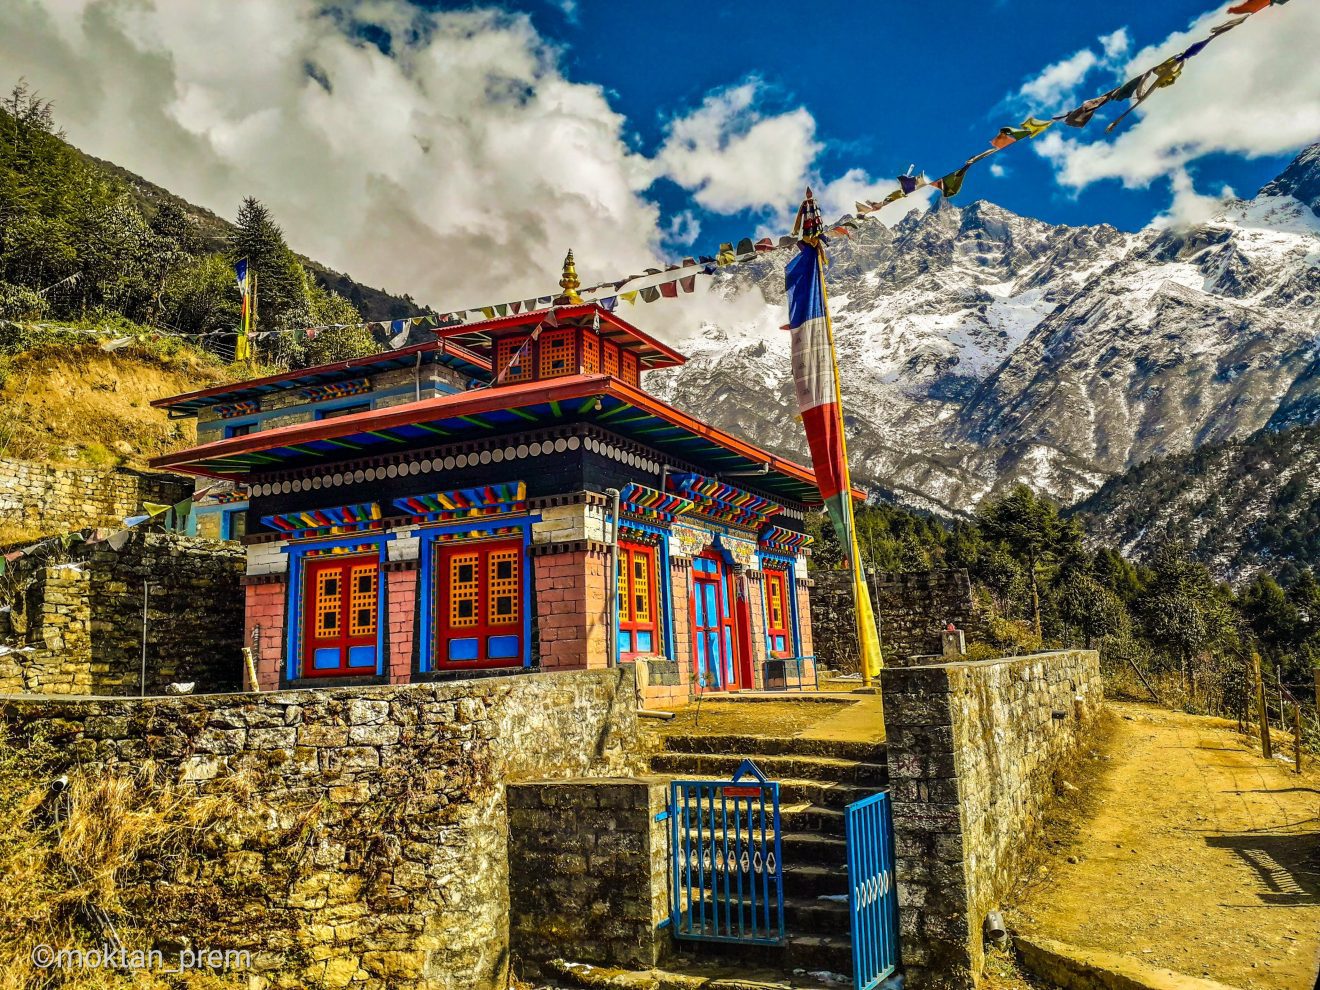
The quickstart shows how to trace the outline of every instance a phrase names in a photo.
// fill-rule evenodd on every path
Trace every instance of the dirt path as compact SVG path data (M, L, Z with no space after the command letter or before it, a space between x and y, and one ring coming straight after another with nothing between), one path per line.
M1195 717L1142 705L1111 703L1113 730L1105 752L1105 769L1085 785L1088 816L1076 821L1076 834L1062 844L1013 916L1015 927L1066 942L1129 954L1149 964L1251 990L1320 990L1320 774L1312 767L1299 777L1283 762L1266 763L1225 721Z

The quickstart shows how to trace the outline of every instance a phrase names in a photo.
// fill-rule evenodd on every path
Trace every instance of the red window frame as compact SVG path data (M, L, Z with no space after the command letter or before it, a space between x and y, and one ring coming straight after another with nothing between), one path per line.
M620 542L618 554L618 575L619 652L622 657L633 657L639 655L663 655L659 609L657 548L651 545ZM644 647L649 633L650 649ZM638 578L642 580L643 588L638 589Z
M512 539L437 543L434 570L437 593L435 597L433 668L437 670L478 669L522 666L524 662L527 595L522 538ZM500 563L511 563L505 576L500 575ZM461 569L464 564L471 565L470 581ZM511 611L504 610L508 598Z
M373 555L332 556L308 560L304 570L302 606L302 675L306 677L342 676L375 676L378 668L378 631L380 596L380 569L378 556ZM330 651L338 651L338 660L333 666L324 662ZM369 580L369 590L358 586L361 579ZM359 663L352 664L356 652ZM360 662L369 655L370 663Z
M792 632L791 605L788 595L788 585L787 576L784 571L769 569L764 571L765 606L767 645L770 655L774 657L791 657L794 652Z

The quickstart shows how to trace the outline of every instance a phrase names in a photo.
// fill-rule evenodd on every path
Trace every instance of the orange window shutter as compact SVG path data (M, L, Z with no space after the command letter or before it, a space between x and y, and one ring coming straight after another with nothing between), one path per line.
M488 623L492 625L515 624L519 621L519 578L518 567L519 551L513 549L490 552L488 559L488 596L489 608Z
M350 604L349 609L349 632L351 637L364 637L376 634L378 565L373 563L356 566L351 569L349 577Z

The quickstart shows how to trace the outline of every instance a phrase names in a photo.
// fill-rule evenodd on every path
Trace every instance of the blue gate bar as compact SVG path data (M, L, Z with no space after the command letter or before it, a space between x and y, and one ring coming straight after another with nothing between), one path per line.
M750 760L744 760L730 781L693 780L673 781L670 790L672 875L671 918L675 935L679 939L781 945L785 943L779 785L767 779Z
M899 959L899 941L897 897L894 875L892 813L888 792L881 792L847 806L845 810L845 825L853 963L854 990L872 990L897 969Z

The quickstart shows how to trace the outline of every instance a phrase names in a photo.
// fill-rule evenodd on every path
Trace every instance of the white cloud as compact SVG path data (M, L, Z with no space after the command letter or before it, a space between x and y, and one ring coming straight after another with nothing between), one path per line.
M992 162L989 167L989 171L992 176L996 178L1002 178L1007 175L1008 171L1005 166L998 162Z
M795 209L808 179L809 168L822 147L815 139L815 122L810 113L801 107L776 114L767 114L763 107L767 87L754 77L734 86L710 93L693 112L670 121L664 142L654 161L656 177L667 177L693 193L695 201L710 211L727 214L746 209L782 211L790 201Z
M1038 111L1055 109L1064 101L1072 97L1081 81L1099 64L1100 60L1091 49L1082 49L1067 58L1048 66L1020 88L1018 95Z
M665 239L668 243L681 246L688 246L694 244L701 233L701 223L692 210L682 210L671 217L665 229Z
M1227 200L1235 197L1234 189L1225 184L1218 195L1206 195L1196 192L1192 178L1185 168L1178 168L1170 177L1173 199L1167 211L1153 218L1149 226L1156 229L1186 229L1204 222L1220 211Z
M539 37L526 17L481 9L429 14L392 0L331 6L309 0L268 3L185 4L167 0L13 0L0 6L0 50L7 75L24 75L54 103L72 142L152 179L195 202L232 217L244 195L253 194L270 204L295 249L377 285L447 308L552 290L565 249L574 247L584 281L644 267L657 257L660 241L658 209L641 195L650 180L647 162L627 148L621 119L599 87L569 82L559 70L558 54ZM354 24L389 35L392 57L361 41Z
M1107 35L1102 35L1098 39L1102 47L1104 55L1106 61L1111 62L1121 58L1127 54L1131 46L1131 40L1126 27L1122 27Z
M1131 187L1144 187L1205 155L1223 152L1251 157L1289 153L1316 140L1320 133L1320 64L1314 56L1320 44L1320 3L1298 3L1267 8L1217 40L1187 64L1177 84L1154 95L1112 135L1104 135L1100 112L1091 127L1096 141L1083 140L1083 132L1057 127L1033 143L1036 151L1054 163L1059 183L1077 189L1104 179L1116 179ZM1123 70L1129 76L1181 51L1207 35L1210 27L1226 19L1218 6L1166 40L1135 53Z

